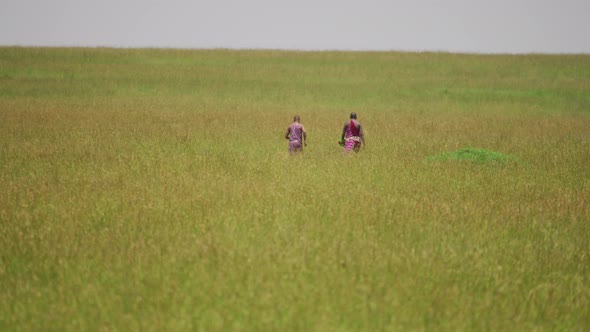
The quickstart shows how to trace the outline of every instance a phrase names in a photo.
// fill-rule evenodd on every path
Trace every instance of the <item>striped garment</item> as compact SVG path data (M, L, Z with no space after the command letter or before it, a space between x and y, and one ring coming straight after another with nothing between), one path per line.
M346 151L355 150L356 150L360 149L361 144L361 140L359 136L360 130L360 124L354 120L350 120L350 122L347 129L345 137L345 143L344 147Z
M289 126L289 152L294 152L299 151L303 149L302 140L303 130L303 126L299 123L294 123Z

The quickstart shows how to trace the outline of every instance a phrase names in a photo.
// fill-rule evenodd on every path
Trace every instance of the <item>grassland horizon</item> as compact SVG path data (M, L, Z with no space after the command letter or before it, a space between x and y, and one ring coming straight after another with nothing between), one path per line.
M498 330L553 330L586 331L590 325L590 55L493 55L381 52L298 52L294 51L46 48L0 47L0 299L0 331L67 330L372 331L440 330L447 331ZM367 148L358 154L344 155L338 143L343 124L353 110L366 130ZM290 158L283 132L297 113L310 136L304 155Z

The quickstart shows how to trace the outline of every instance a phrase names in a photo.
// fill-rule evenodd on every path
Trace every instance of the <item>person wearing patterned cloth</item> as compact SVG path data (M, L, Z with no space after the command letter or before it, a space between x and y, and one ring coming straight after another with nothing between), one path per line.
M350 121L345 124L342 133L341 141L341 145L343 145L346 152L353 151L357 152L360 151L361 146L366 147L363 129L361 124L357 120L357 116L355 112L350 113Z
M285 139L289 139L289 153L293 155L298 152L302 152L304 146L307 146L307 139L306 132L304 126L300 122L300 118L297 114L294 118L294 122L289 126L285 135Z

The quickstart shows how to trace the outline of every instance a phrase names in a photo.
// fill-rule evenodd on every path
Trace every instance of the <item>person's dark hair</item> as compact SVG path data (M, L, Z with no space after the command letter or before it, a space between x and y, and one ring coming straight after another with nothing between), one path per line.
M294 118L294 122L300 122L300 117L297 115L295 115Z
M353 111L350 115L350 119L357 119L357 114L354 112Z

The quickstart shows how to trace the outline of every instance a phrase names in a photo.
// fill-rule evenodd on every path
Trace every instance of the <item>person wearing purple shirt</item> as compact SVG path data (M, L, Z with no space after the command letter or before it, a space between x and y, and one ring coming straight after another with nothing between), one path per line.
M303 146L307 146L307 141L306 132L303 125L300 122L300 118L297 114L294 118L294 122L289 126L285 135L285 139L289 139L289 153L292 154L303 151Z
M361 147L361 143L365 148L365 140L364 133L362 125L358 122L356 113L352 112L350 115L350 121L346 123L343 128L340 144L343 145L346 152L352 151L359 152Z

